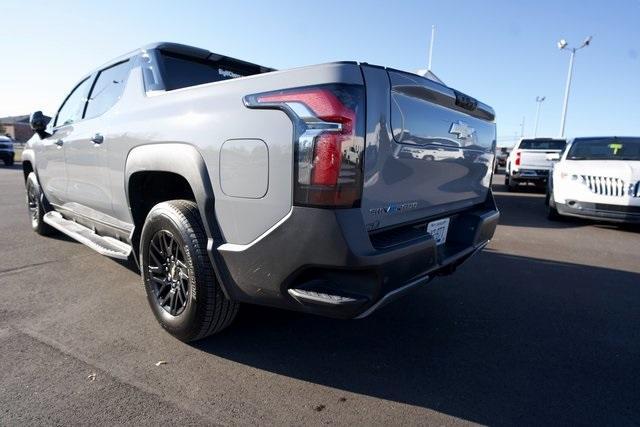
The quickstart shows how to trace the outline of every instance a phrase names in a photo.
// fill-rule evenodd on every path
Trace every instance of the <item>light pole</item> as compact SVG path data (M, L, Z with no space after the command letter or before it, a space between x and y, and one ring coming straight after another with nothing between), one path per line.
M539 116L542 103L543 102L545 101L546 97L544 96L541 97L537 96L536 97L537 109L534 129L534 133L533 137L536 138L537 136L537 132L539 121Z
M563 108L561 120L560 137L564 137L565 126L569 95L573 70L574 58L577 50L581 49L590 45L593 36L588 36L584 41L579 47L575 48L569 48L568 50L571 52L570 57L569 68L565 90ZM565 50L568 46L568 42L563 39L556 44L560 50Z

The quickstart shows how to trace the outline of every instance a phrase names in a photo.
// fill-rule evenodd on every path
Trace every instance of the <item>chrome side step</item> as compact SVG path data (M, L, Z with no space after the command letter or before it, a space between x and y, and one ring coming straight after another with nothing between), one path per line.
M132 249L130 245L110 237L100 236L90 229L73 221L63 218L61 214L52 210L44 215L44 221L52 227L94 250L103 255L124 260L128 259Z

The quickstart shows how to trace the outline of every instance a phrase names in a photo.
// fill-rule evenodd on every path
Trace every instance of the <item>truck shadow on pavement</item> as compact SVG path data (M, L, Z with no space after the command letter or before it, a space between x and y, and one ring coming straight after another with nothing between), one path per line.
M498 192L494 193L494 198L500 212L500 217L499 224L508 226L561 229L580 227L590 225L589 221L585 221L575 218L563 218L557 221L552 221L547 218L544 194L541 194L530 191L529 192L509 193L504 193Z
M623 224L611 223L573 217L563 217L557 221L552 221L547 218L545 202L545 195L535 191L535 187L531 187L525 191L509 193L495 192L494 197L501 214L499 224L508 226L559 229L575 228L593 226L601 228L608 228L619 229L625 231L636 232L640 231L640 225L636 224ZM500 186L494 185L494 191Z
M196 344L196 348L226 359L281 375L354 393L423 407L481 424L630 424L640 422L640 311L640 275L624 271L484 252L460 269L456 275L439 279L361 321L340 321L266 308L244 306L238 322L226 332ZM328 406L335 402L317 402Z
M506 185L503 184L504 179L503 177L504 173L496 174L492 188L495 200L501 214L499 223L503 225L519 227L550 228L555 229L572 228L587 225L589 224L574 218L564 218L560 221L551 221L547 219L545 202L546 188L537 187L533 185L523 184L519 185L516 190L509 191Z

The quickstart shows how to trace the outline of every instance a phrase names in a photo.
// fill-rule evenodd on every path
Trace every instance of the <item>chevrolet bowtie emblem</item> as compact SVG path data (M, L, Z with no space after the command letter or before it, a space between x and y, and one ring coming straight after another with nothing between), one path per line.
M452 123L449 133L456 135L458 139L466 140L471 137L475 133L475 129L471 127L462 121L458 121L457 123Z

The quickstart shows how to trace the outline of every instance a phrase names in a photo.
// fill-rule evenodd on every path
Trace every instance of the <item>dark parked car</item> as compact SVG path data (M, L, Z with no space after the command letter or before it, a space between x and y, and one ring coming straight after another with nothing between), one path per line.
M11 138L4 136L0 136L0 158L4 163L4 164L9 166L13 165L15 152L14 153L13 141Z
M496 162L497 166L501 167L505 167L506 166L506 162L509 155L509 149L506 147L500 147L496 152Z

